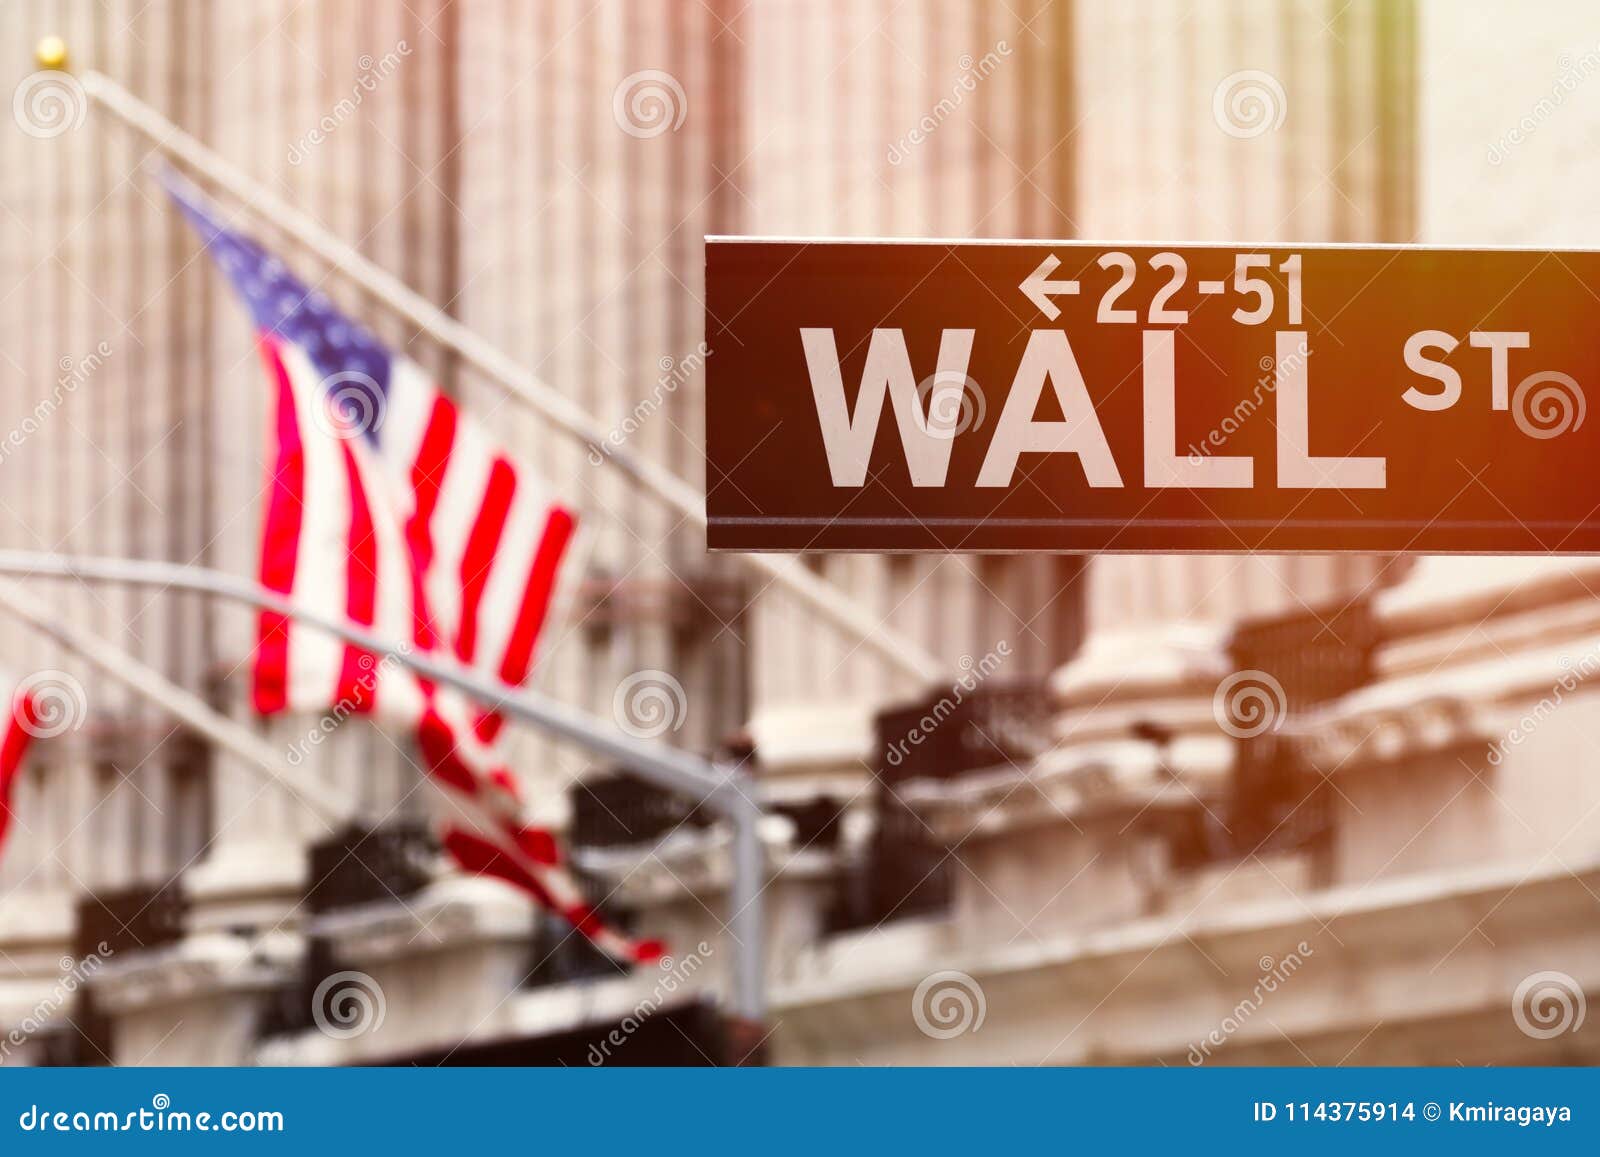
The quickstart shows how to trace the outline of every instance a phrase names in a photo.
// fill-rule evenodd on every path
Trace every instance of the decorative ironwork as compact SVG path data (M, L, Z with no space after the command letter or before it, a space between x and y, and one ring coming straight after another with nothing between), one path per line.
M586 848L626 847L651 842L682 826L704 828L712 822L712 816L694 800L665 790L621 770L584 777L569 790L572 809L570 840L575 847Z
M1303 712L1357 690L1371 681L1378 627L1369 602L1362 598L1327 614L1307 612L1240 624L1231 642L1230 655L1236 670L1264 672L1283 690L1282 718L1260 733L1237 739L1235 762L1227 809L1230 848L1239 855L1266 849L1302 849L1323 846L1331 837L1335 820L1328 784L1306 761L1284 724Z
M859 862L845 869L826 923L834 933L888 921L948 912L953 893L953 870L948 851L895 789L912 779L950 779L997 765L1025 764L1050 746L1054 706L1043 680L1006 683L988 682L971 690L944 687L919 702L883 712L875 720L878 754L875 832Z
M429 882L439 845L425 822L408 820L383 824L377 827L348 826L309 848L309 885L306 896L306 907L313 915L368 903L401 899L414 894Z
M793 842L795 848L828 851L837 849L845 805L839 800L825 796L801 803L777 804L770 810L791 820L795 826Z
M106 958L124 953L161 947L176 943L183 938L187 903L175 880L160 884L135 886L92 894L78 901L74 952L80 960L94 953Z
M180 942L184 935L187 902L175 880L162 883L138 885L90 894L78 901L72 950L75 961L97 960L106 961L123 954L158 949ZM81 982L76 985L69 1022L61 1029L42 1036L42 1064L54 1066L99 1066L113 1063L113 1022L96 1007L91 986Z
M916 778L950 778L975 770L1002 765L1026 763L1050 747L1052 720L1055 708L1044 682L1037 680L1001 684L993 680L967 692L959 686L943 688L923 700L881 713L875 721L881 776L893 784Z
M313 936L307 938L303 955L294 977L266 994L256 1026L256 1039L261 1040L276 1036L291 1035L313 1027L317 988L324 978L340 970L329 943L325 938Z

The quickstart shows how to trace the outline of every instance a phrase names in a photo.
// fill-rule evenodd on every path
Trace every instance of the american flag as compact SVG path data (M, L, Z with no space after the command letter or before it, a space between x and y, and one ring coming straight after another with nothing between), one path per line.
M512 686L528 675L576 527L575 516L531 470L498 448L411 360L390 351L250 238L223 225L197 191L169 173L166 186L252 314L272 399L260 581L309 609L353 621L418 652L447 657ZM254 670L254 704L261 714L337 709L413 728L425 768L444 796L442 843L464 869L506 880L531 894L616 958L645 961L661 954L658 943L630 941L605 925L561 866L551 835L523 822L515 779L495 748L502 721L492 704L473 704L393 663L273 613L261 614Z

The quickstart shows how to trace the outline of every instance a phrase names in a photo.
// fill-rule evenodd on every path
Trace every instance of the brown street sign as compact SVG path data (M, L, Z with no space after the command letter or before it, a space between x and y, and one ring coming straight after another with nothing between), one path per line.
M1600 252L1315 245L1261 247L1047 242L850 242L707 239L707 511L712 549L797 551L1391 551L1524 553L1600 551L1600 439L1586 417L1586 391L1600 381Z

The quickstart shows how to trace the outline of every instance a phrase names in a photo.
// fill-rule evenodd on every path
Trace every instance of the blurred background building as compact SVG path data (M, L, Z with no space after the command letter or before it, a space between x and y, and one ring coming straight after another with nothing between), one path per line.
M916 686L727 556L708 557L698 533L264 224L257 235L442 382L561 486L594 528L593 551L536 680L556 697L636 728L623 687L664 688L668 741L750 765L772 804L769 1060L803 1063L1595 1063L1600 1036L1580 1012L1600 984L1600 789L1589 664L1600 669L1600 567L1578 561L1280 557L831 556L805 561L949 664L944 686ZM1522 12L1442 0L1009 0L681 0L344 0L11 0L0 28L2 73L22 92L38 36L61 33L78 63L104 71L630 438L628 444L702 486L703 248L706 233L1595 245L1600 229L1584 177L1600 154L1600 15L1574 0ZM608 911L672 943L673 965L626 973L498 885L450 875L427 844L425 792L404 740L351 719L304 757L353 802L348 826L333 831L150 708L0 616L0 662L76 679L88 708L81 726L36 748L13 800L16 823L0 865L0 1021L8 1063L729 1063L750 1055L724 1033L726 833L681 801L535 735L517 736L517 765ZM149 176L146 147L96 109L65 131L40 132L18 99L0 133L0 427L25 431L0 460L0 545L177 560L254 573L265 402L247 322ZM56 584L59 610L243 719L251 617L192 596ZM1277 729L1244 736L1217 693L1237 673L1269 676L1283 691ZM288 752L316 720L255 724Z

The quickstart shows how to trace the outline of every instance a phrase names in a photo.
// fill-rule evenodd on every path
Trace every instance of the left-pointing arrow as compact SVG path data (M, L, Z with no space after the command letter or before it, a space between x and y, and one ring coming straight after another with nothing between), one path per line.
M1050 253L1032 273L1019 284L1020 291L1051 321L1059 317L1060 311L1049 298L1054 295L1075 295L1080 291L1077 280L1051 281L1048 277L1061 265L1058 258Z

